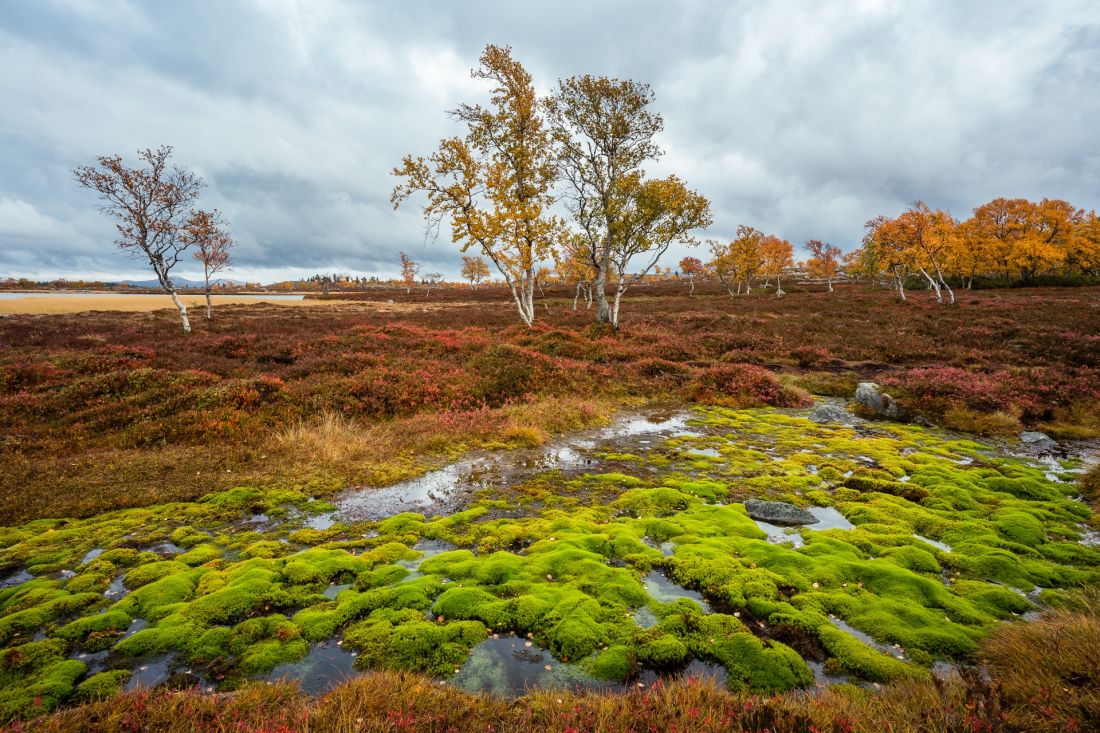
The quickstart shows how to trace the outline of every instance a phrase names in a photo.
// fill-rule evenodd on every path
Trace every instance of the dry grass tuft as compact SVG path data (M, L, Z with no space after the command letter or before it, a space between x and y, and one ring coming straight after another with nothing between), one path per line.
M276 444L287 451L299 453L312 460L337 465L360 460L372 455L385 455L385 451L394 448L393 441L378 430L367 428L337 413L325 410L312 420L300 420L274 433Z

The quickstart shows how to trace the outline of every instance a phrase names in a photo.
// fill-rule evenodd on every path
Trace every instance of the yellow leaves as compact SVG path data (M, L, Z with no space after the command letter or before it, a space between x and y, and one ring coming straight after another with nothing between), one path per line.
M767 235L760 244L760 252L764 271L770 276L777 276L785 269L793 265L793 248L789 241L780 238L774 235Z

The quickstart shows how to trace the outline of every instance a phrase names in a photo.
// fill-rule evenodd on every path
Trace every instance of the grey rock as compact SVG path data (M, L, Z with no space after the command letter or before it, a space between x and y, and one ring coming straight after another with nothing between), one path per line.
M850 412L840 405L832 404L825 402L821 402L816 405L809 416L810 420L817 423L828 424L839 424L849 426L854 426L862 422L860 418Z
M1023 431L1020 435L1021 442L1032 445L1043 446L1052 446L1057 443L1045 433L1037 431Z
M798 525L813 524L819 521L813 514L806 510L789 503L753 499L745 500L744 505L749 516L755 519L777 525Z
M877 384L870 382L863 382L858 384L854 398L856 402L879 417L895 420L901 419L903 413L896 401L887 394L883 393Z

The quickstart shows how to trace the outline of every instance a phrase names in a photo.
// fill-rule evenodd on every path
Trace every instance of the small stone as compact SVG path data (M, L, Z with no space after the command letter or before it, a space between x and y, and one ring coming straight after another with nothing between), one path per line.
M754 519L778 525L800 525L813 524L820 521L810 512L787 502L768 501L756 499L749 499L744 502L744 506L748 515Z

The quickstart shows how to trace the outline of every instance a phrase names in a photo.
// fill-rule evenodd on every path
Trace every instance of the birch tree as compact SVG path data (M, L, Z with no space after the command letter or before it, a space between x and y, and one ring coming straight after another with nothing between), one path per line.
M471 76L493 83L489 107L463 104L450 114L466 126L466 136L441 140L438 150L427 158L408 156L392 173L402 179L390 198L396 208L414 194L424 194L428 200L423 213L430 227L437 230L444 219L450 219L452 239L464 253L473 248L492 262L509 287L522 323L531 326L535 318L534 294L538 264L551 257L561 230L561 222L547 213L553 204L556 173L549 134L530 74L512 57L510 48L488 45Z
M420 269L420 265L409 258L404 252L400 252L401 279L406 288L406 294L411 294L411 288L415 285L416 279Z
M833 293L833 281L839 271L839 259L842 253L839 247L816 239L808 240L806 245L812 255L806 262L812 276L825 278L828 292Z
M700 276L706 271L703 263L699 258L691 256L685 256L679 263L679 269L681 273L689 282L689 296L693 297L694 293L696 277Z
M776 277L776 296L781 297L785 294L781 286L781 276L783 271L793 265L793 248L790 242L774 235L767 235L761 245L761 253L764 271L768 277Z
M653 137L663 129L662 117L649 109L655 97L646 83L585 75L563 80L547 105L568 207L583 236L587 256L596 272L594 287L597 304L597 321L618 327L619 304L627 288L650 271L673 241L692 242L688 232L711 224L709 202L673 176L663 180L646 180L642 166L662 155ZM643 263L629 274L631 261L637 256ZM608 300L607 288L614 278L614 299Z
M95 192L102 203L100 210L114 220L119 237L115 243L122 249L146 260L164 291L169 294L180 315L184 333L191 332L186 306L179 297L170 273L173 268L184 256L189 245L181 236L181 230L204 183L200 177L185 169L171 165L172 147L165 145L154 149L144 149L137 153L141 166L132 168L125 165L120 155L97 157L97 165L78 167L72 172L79 185Z
M463 262L461 274L464 279L470 282L471 286L471 290L476 291L478 286L483 279L489 276L490 272L487 264L481 257L465 255L462 258Z
M193 257L202 264L204 272L204 289L206 305L206 319L212 319L211 285L211 276L223 271L229 267L231 259L231 249L236 245L228 232L228 224L217 210L209 211L200 210L194 211L183 228L181 235L183 239L189 246L194 248Z

